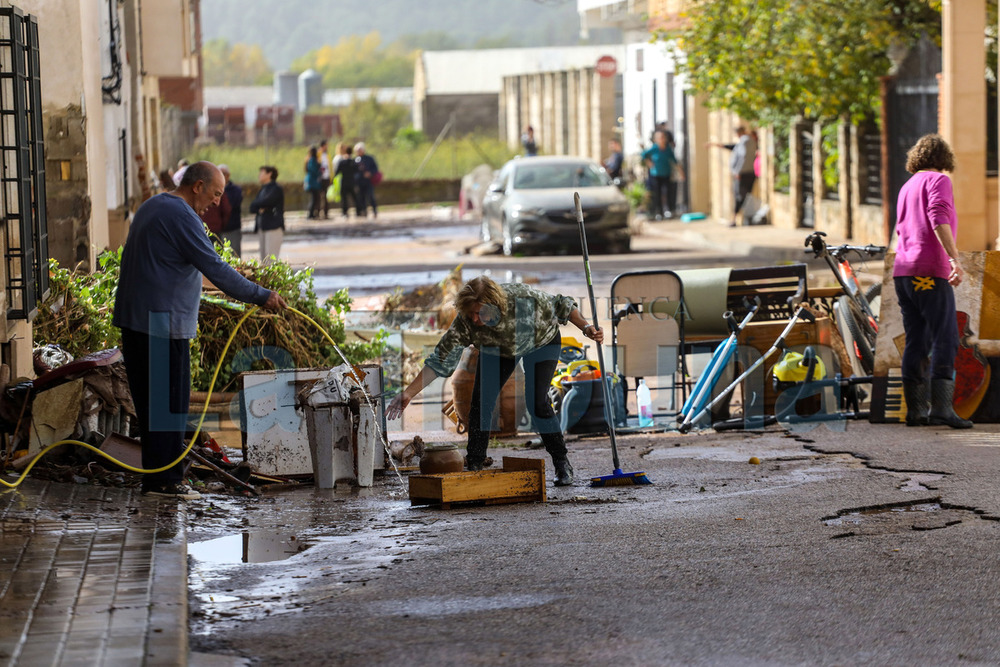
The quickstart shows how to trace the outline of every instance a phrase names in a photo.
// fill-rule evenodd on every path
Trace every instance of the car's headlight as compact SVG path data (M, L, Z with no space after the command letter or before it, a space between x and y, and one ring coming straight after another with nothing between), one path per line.
M612 213L619 213L628 212L630 207L627 202L622 202L609 205L607 210Z
M534 218L545 216L545 210L538 207L534 207L514 206L511 211L511 218L529 217Z

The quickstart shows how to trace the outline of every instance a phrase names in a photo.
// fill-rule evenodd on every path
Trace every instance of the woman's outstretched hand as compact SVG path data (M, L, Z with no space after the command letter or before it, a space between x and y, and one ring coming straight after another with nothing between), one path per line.
M389 420L394 420L401 416L403 412L411 400L406 395L405 391L397 395L389 404L386 408L386 418Z

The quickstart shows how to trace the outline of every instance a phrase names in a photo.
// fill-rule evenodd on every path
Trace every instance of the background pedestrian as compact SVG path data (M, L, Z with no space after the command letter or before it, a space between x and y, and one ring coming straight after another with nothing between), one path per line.
M328 189L331 183L332 173L331 168L330 157L328 153L328 147L327 140L323 139L319 145L320 181L320 193L323 215L323 219L328 219L329 204L329 200L326 195Z
M355 182L358 202L357 206L358 216L367 217L367 207L371 206L373 218L377 217L377 205L375 195L375 188L382 179L375 158L367 154L364 142L358 142L354 148L356 169Z
M220 165L219 168L226 180L224 195L230 203L230 215L223 228L221 236L224 240L228 240L233 251L237 256L241 256L242 226L242 209L243 193L242 188L232 181L230 171L226 165Z
M255 231L260 231L260 245L259 250L261 262L266 264L278 257L283 239L284 225L284 191L277 182L278 176L278 170L272 166L261 166L259 173L259 181L262 187L250 205L250 212L256 214L255 223Z
M341 145L344 152L335 169L334 175L340 177L340 201L343 215L346 221L349 217L349 206L354 204L357 216L362 216L362 210L357 194L357 190L355 185L356 179L357 166L352 156L353 147Z

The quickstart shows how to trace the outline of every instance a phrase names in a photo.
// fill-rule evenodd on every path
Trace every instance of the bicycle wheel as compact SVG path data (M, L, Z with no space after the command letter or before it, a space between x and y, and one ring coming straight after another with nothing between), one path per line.
M865 298L868 303L871 310L877 322L880 316L882 286L882 282L878 282L871 285L865 292Z
M871 304L875 303L876 299L881 298L882 287L882 283L878 282L871 285L865 292L865 298L868 303Z
M853 339L855 352L865 373L872 374L874 366L874 354L873 349L874 337L869 337L868 331L869 327L867 320L862 313L857 312L857 307L849 297L845 295L838 300L839 314Z

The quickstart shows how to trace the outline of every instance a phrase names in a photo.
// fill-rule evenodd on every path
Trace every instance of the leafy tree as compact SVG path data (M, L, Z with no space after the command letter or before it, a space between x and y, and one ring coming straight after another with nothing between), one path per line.
M799 115L815 118L864 117L879 106L879 78L890 71L889 46L910 46L924 33L940 39L940 0L692 0L683 27L661 32L657 38L673 42L682 55L681 66L695 90L705 94L710 107L730 110L743 117L766 122L781 122Z
M203 46L202 55L206 86L270 85L273 79L273 72L264 55L260 46L237 43L232 45L223 38L208 40Z
M388 145L396 136L400 129L408 124L410 108L402 104L379 102L373 94L366 99L356 98L340 112L345 138L349 140L359 140L378 145Z
M343 38L334 45L325 45L293 61L292 70L302 71L311 68L318 72L322 77L324 88L399 87L412 85L415 54L413 50L397 43L383 49L379 32L372 32L364 36L353 35Z

